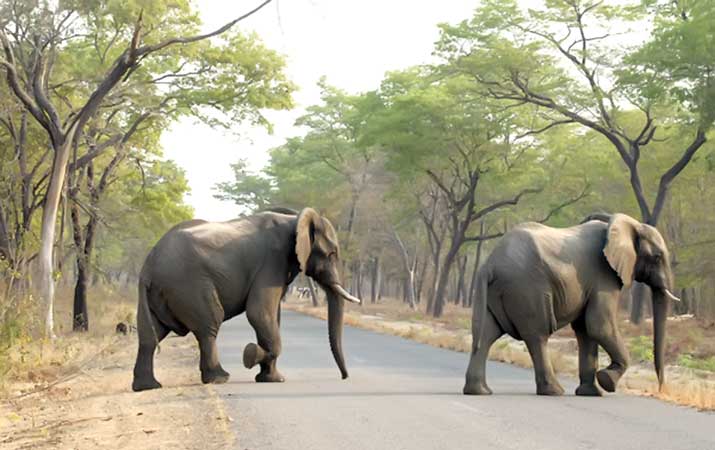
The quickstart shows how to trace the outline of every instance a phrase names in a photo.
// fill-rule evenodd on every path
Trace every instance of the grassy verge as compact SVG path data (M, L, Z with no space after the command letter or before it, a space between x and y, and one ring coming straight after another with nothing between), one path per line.
M77 449L116 448L199 448L207 450L233 448L235 444L232 421L212 386L200 384L197 346L192 336L182 337L170 336L161 343L161 351L155 356L157 377L164 382L164 388L137 393L130 391L137 339L132 329L128 335L116 334L117 322L134 323L135 294L104 286L91 289L89 296L90 332L72 333L71 328L71 289L63 288L58 289L55 318L58 337L54 340L31 339L31 334L23 331L6 334L13 339L3 341L2 364L4 372L0 394L0 446L3 450L72 448ZM38 317L28 301L15 322L32 325L31 318Z
M649 323L638 326L624 324L622 330L629 344L632 358L632 365L622 380L619 389L630 394L655 397L663 400L704 410L715 410L715 372L704 370L713 359L707 354L712 351L710 333L715 331L707 327L696 326L693 319L679 319L668 321L669 340L667 359L670 363L666 369L668 379L663 391L659 392L655 375L652 366L652 347ZM379 304L346 307L345 324L397 336L430 345L467 353L471 350L471 310L448 305L442 318L435 319L418 311L413 311L400 302L385 301ZM571 329L564 329L555 334L549 342L552 364L557 372L575 377L578 373L577 345ZM528 368L532 368L530 356L523 343L504 336L494 344L490 352L490 359ZM291 297L286 304L287 308L325 319L327 310L323 307L314 308L308 301ZM601 366L609 364L606 352L600 352ZM695 354L699 357L682 356ZM678 354L683 348L686 352Z
M37 319L41 315L31 298L22 302L22 310L15 314L12 319L5 322L0 333L0 398L21 395L47 386L75 373L90 361L111 351L120 342L115 330L117 322L134 323L135 299L130 294L119 291L109 286L93 287L89 295L88 313L90 322L89 332L75 333L71 332L72 292L70 287L60 287L56 294L55 317L57 339L52 340L33 338L32 330L40 329Z

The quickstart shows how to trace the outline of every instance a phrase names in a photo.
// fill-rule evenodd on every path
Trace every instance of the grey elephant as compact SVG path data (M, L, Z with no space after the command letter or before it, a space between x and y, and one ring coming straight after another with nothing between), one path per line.
M505 333L525 342L533 362L538 395L559 395L564 392L554 374L547 351L547 340L552 333L568 324L572 326L577 338L579 353L579 384L575 395L598 396L602 394L595 381L606 391L613 392L628 366L628 352L617 326L617 310L620 291L635 280L649 285L653 294L653 322L655 369L660 385L664 382L663 364L666 317L670 300L679 300L672 294L673 280L668 250L660 233L653 227L623 214L600 215L577 226L561 229L553 228L536 223L521 224L505 234L478 273L477 284L477 298L474 303L472 322L473 344L463 393L472 395L492 393L485 380L485 366L489 350L494 341ZM598 371L598 345L608 353L612 364Z
M248 368L260 364L260 370L255 379L259 382L283 382L284 378L276 368L276 361L281 352L280 319L280 300L289 284L301 271L315 280L326 291L328 307L328 327L330 347L343 378L348 378L342 348L342 334L344 301L361 302L342 288L339 273L339 246L336 232L329 221L310 208L305 208L298 214L288 209L278 209L231 221L218 223L194 220L179 224L166 233L149 253L140 274L137 328L139 344L132 387L136 391L162 387L153 374L153 356L158 343L171 331L179 335L194 334L199 344L201 379L203 383L224 383L230 375L222 368L217 354L216 341L221 323L244 312L256 333L257 343L250 343L244 348L243 363Z

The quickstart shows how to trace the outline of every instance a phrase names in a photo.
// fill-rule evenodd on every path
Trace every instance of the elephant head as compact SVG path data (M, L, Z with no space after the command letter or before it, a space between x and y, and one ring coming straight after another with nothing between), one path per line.
M316 281L326 291L328 306L328 326L331 351L344 379L349 376L345 365L342 347L343 313L345 300L359 304L361 300L351 295L342 287L339 272L339 247L337 235L331 223L311 208L305 208L299 213L296 228L296 245L295 250L301 271Z
M607 242L603 251L609 264L618 274L625 288L629 287L634 280L648 285L652 291L653 314L654 354L655 369L661 388L664 381L664 359L666 324L669 300L680 301L671 293L674 284L669 253L664 240L655 227L640 222L624 214L614 214L609 220Z

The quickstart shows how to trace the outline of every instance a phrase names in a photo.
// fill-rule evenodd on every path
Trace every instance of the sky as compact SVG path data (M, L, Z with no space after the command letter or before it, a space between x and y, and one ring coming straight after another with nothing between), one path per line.
M292 111L267 112L266 116L275 125L273 134L239 123L230 131L214 129L189 119L176 123L162 137L165 157L176 161L186 172L191 191L186 200L195 209L195 217L215 221L232 219L238 215L240 209L232 203L213 198L215 183L233 179L230 164L244 157L255 171L267 163L269 150L282 144L287 138L302 134L293 124L306 108L320 101L317 83L321 76L326 76L328 83L353 94L377 88L385 73L432 61L431 53L438 36L438 23L455 23L470 17L477 5L475 0L275 0L262 10L238 24L240 29L256 32L267 46L284 55L287 61L286 74L300 88L294 95L296 107ZM225 1L201 0L196 2L206 30L214 29L260 4L260 0Z

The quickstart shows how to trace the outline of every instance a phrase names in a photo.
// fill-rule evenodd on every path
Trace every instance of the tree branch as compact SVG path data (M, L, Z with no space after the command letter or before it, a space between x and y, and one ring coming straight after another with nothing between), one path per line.
M555 214L567 207L578 202L579 201L589 195L590 184L586 184L581 192L577 196L567 200L558 205L550 210L544 218L535 222L541 223L545 223Z
M542 188L527 188L518 193L516 196L510 199L507 199L496 202L474 213L473 220L477 220L492 212L496 210L504 207L516 205L524 195L529 194L538 193L542 191Z
M243 20L257 12L273 0L266 0L258 6L252 10L217 29L209 33L190 37L178 37L169 39L151 46L144 46L137 49L136 52L138 57L142 57L148 54L162 49L169 46L177 44L186 44L206 39L220 34L228 30L241 20Z

